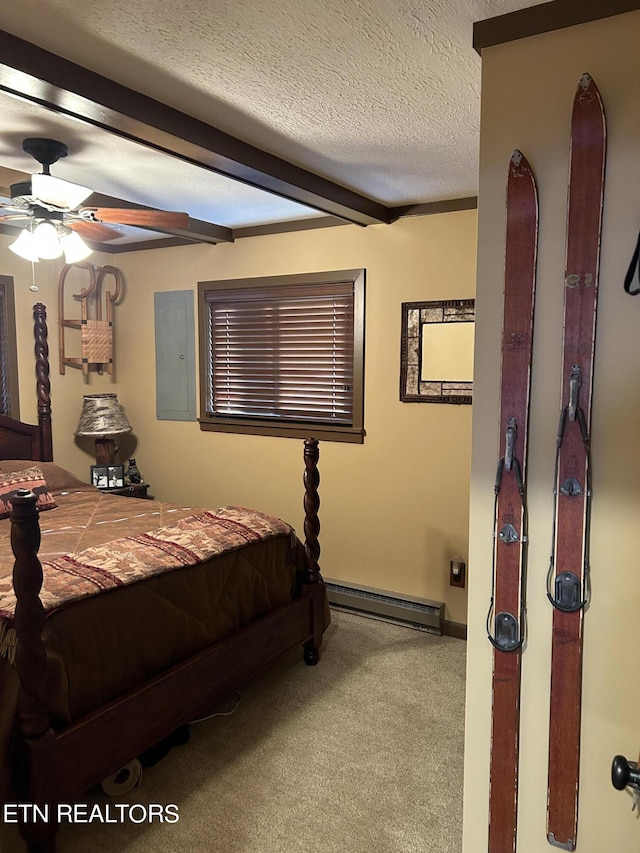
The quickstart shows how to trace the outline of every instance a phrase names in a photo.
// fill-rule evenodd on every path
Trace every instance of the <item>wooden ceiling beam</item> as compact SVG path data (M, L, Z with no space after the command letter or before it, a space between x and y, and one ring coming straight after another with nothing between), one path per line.
M581 0L580 4L564 0L552 0L547 2L483 20L475 22L473 26L473 47L480 55L485 48L565 28L595 21L640 9L639 0L609 0L605 3L600 0Z
M389 223L392 219L390 210L377 202L233 137L208 124L6 32L0 29L0 90L160 151L209 170L359 225Z

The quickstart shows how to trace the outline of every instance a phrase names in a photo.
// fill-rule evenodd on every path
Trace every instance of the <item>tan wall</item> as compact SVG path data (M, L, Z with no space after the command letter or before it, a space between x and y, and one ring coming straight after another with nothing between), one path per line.
M52 392L54 452L57 462L85 479L89 478L89 466L93 460L75 444L73 435L78 423L83 394L110 392L117 392L117 376L100 375L83 376L80 370L68 368L64 377L59 374L59 346L57 302L58 298L58 276L62 265L57 261L39 262L32 273L32 265L5 249L15 238L0 235L0 274L13 276L16 308L16 328L19 368L20 415L23 420L33 423L37 422L32 308L36 302L43 302L47 308L51 370L50 377ZM69 286L65 290L69 295L88 285L88 279L69 277ZM91 261L96 264L112 263L111 257L95 252ZM69 306L69 317L79 317L79 308L76 304ZM80 334L67 331L68 347L74 347L74 336ZM37 292L30 291L30 286L34 284L34 273ZM76 355L80 353L69 350L67 354Z
M399 403L400 306L403 301L474 297L476 212L468 211L403 220L391 226L345 227L244 239L232 245L200 246L123 254L97 260L123 269L128 287L122 307L116 310L118 356L116 389L134 430L138 445L122 446L125 453L134 453L141 471L157 498L213 506L229 503L252 505L290 520L302 534L302 440L201 432L197 424L155 420L154 291L195 289L198 280L305 272L330 269L366 267L365 444L359 445L325 442L321 443L321 565L325 575L337 579L446 602L446 619L466 623L466 591L448 586L450 556L467 556L471 407ZM88 475L89 456L74 448L72 436L80 410L82 394L109 390L109 380L92 376L86 391L77 371L54 379L56 455L82 476ZM39 294L56 318L54 283ZM21 299L20 324L30 309L31 297ZM67 410L64 425L60 421L60 409ZM31 400L28 381L23 396Z
M631 812L631 797L613 790L610 780L611 759L618 753L638 758L640 693L636 649L640 589L639 552L640 461L637 448L640 419L640 302L624 294L622 284L639 229L640 149L636 46L640 35L640 13L633 13L484 50L483 63L475 390L470 530L472 573L470 586L465 784L464 853L486 850L491 696L491 647L485 636L485 620L490 596L493 489L498 441L497 424L504 243L504 202L508 162L513 148L522 148L536 174L540 204L540 231L529 459L529 528L528 641L522 662L519 853L547 853L546 816L548 709L552 609L544 594L551 542L553 465L559 409L568 142L572 100L581 74L588 70L601 90L608 121L608 144L592 430L593 440L592 604L585 616L582 755L578 849L582 853L630 853L639 849L640 825Z

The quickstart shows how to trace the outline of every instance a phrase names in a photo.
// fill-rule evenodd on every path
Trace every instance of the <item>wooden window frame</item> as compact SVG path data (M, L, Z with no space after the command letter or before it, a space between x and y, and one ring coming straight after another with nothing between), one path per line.
M4 303L4 316L0 316L1 325L0 332L5 342L6 350L6 356L4 362L0 364L0 370L4 374L1 378L6 385L8 400L8 410L3 414L19 420L20 415L17 347L14 290L14 278L6 275L0 275L0 287Z
M200 381L200 429L206 431L298 438L313 436L321 440L360 443L364 442L364 341L365 269L353 269L315 273L198 282L199 377ZM208 340L208 313L207 292L214 290L247 289L278 286L298 287L302 285L329 285L352 280L354 289L353 376L353 416L351 425L334 425L308 420L287 421L275 419L242 417L218 417L207 413L207 400L210 381L209 372L210 368Z

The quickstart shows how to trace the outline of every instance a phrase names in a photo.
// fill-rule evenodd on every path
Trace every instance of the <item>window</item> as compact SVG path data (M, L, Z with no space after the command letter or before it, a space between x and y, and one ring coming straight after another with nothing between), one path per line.
M363 443L364 304L364 269L312 274L232 280L199 283L199 310L201 411L200 426L205 430L298 437L314 436L321 439Z
M13 293L13 279L9 276L0 275L0 414L19 419L18 379L17 362L15 311Z

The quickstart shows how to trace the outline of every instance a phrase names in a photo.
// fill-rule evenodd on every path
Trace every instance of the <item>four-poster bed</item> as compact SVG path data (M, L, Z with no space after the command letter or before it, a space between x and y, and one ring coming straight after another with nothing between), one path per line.
M111 496L81 482L53 463L46 314L43 304L34 306L38 425L28 425L0 415L0 467L21 477L28 466L40 465L56 507L38 516L35 494L22 488L12 499L11 521L0 521L0 547L5 563L0 562L0 689L4 698L0 721L0 771L7 775L3 801L49 805L51 814L57 803L68 803L203 712L290 650L302 645L306 663L317 664L323 632L329 620L326 595L318 564L318 441L304 441L304 546L286 523L255 511L234 507L211 511ZM23 823L22 830L30 851L55 851L56 822ZM184 552L197 554L196 565L187 565ZM5 562L15 557L12 583Z

